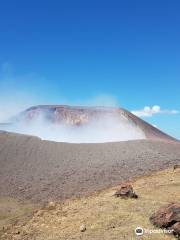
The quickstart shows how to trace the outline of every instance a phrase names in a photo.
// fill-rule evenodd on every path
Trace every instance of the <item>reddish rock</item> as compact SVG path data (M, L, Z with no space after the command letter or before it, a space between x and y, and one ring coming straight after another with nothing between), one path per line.
M137 194L134 192L133 188L130 184L124 183L126 184L122 184L120 187L120 189L119 189L115 192L114 196L118 197L127 198L138 198Z
M159 210L150 217L150 221L155 225L161 228L173 229L174 230L174 234L180 236L180 203L172 203L170 204L169 204L160 208Z
M172 225L171 229L175 230L174 231L174 234L178 236L180 236L180 222L175 223L174 225Z

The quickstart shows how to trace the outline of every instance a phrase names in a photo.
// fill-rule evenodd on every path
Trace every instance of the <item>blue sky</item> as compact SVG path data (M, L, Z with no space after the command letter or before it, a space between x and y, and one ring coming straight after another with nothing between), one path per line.
M180 1L160 0L152 0L102 1L98 0L84 1L33 1L8 0L0 2L0 64L1 68L0 75L0 111L10 113L6 106L11 106L16 112L16 106L23 106L33 104L59 103L78 104L105 104L121 106L139 114L147 121L174 136L180 138L180 100ZM153 107L155 105L161 106L159 110L154 112L150 108L148 114L142 115L145 106Z

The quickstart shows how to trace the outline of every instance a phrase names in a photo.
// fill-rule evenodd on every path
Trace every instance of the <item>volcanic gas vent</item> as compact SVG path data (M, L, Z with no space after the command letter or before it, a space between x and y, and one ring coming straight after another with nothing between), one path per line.
M131 140L151 138L171 140L171 138L157 129L143 121L124 109L119 108L97 107L78 107L58 105L41 105L32 107L19 114L5 130L26 134L38 136L43 139L61 142L84 143L107 142Z

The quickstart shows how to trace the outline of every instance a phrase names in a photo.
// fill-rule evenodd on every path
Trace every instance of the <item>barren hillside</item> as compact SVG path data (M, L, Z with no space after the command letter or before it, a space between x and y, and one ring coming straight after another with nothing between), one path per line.
M178 190L180 187L180 169L174 170L172 168L164 171L159 171L148 176L144 176L136 179L132 179L131 184L138 195L138 199L123 199L114 197L113 195L118 186L90 195L91 196L67 200L63 202L58 202L52 207L48 205L37 211L27 220L26 219L23 223L18 221L15 225L10 225L2 230L1 220L0 223L0 238L3 240L60 240L77 240L81 239L86 240L123 240L137 239L158 240L175 240L175 238L172 234L156 233L146 233L144 229L144 235L140 237L136 236L134 231L136 227L141 227L148 230L160 230L151 224L149 217L160 207L172 202L176 202L180 201L180 196ZM16 210L7 212L5 216L6 222L12 221L12 211L15 217L18 213L20 215L17 219L22 219L24 214L28 215L32 211L27 203L22 205L16 203ZM0 214L4 207L11 209L12 203L6 201L6 205L0 202ZM86 228L86 232L81 232L80 228L83 224Z
M172 142L149 140L131 141L112 143L90 144L80 144L58 143L47 141L43 141L36 137L27 136L23 135L6 133L0 133L0 196L7 196L16 197L20 199L28 199L36 201L46 201L50 199L61 199L88 193L108 187L119 183L125 179L136 176L146 174L154 170L163 169L167 167L172 166L180 161L180 142Z

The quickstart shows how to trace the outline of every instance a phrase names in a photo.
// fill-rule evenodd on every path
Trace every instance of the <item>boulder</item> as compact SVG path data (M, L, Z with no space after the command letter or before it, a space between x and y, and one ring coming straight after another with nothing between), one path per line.
M173 229L175 235L180 236L180 222L176 222L174 225L172 225L171 229Z
M169 204L160 208L159 210L150 217L150 221L153 222L151 223L161 228L163 228L172 229L174 232L174 234L180 236L180 203L172 203L170 204Z
M138 198L137 194L134 192L133 187L129 184L125 183L125 184L120 185L120 189L117 190L114 194L114 196L118 197L127 198Z

